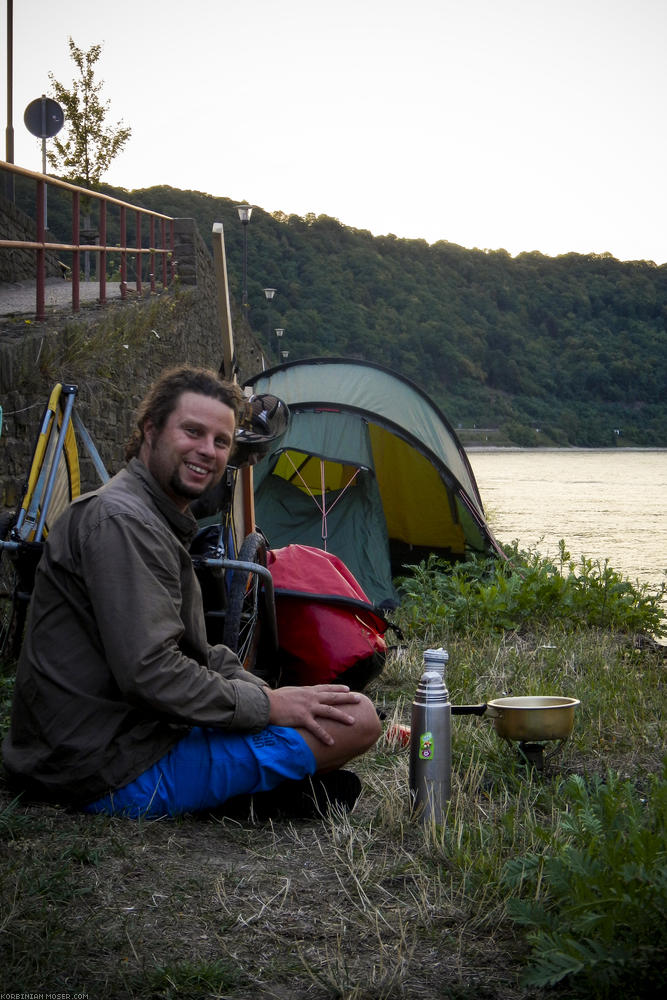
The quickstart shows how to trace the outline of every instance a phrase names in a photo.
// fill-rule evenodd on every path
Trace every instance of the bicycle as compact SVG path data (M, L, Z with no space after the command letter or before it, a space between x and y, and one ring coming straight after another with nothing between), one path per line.
M270 394L261 394L250 399L247 415L236 433L235 464L228 466L225 476L216 489L190 507L201 526L190 550L202 590L208 641L212 644L221 642L236 652L244 667L262 675L271 684L277 683L276 655L278 648L278 633L272 575L267 567L268 541L250 518L250 531L238 546L239 535L235 518L238 496L238 481L243 469L253 465L286 431L289 420L289 410L283 401Z
M211 517L198 517L200 528L190 548L193 564L201 587L208 643L212 645L222 643L237 653L245 669L254 670L261 640L277 649L277 631L272 578L267 566L267 541L259 531L251 531L237 548L233 511L239 467L228 467L223 482L216 492L218 511ZM196 517L202 510L194 505Z

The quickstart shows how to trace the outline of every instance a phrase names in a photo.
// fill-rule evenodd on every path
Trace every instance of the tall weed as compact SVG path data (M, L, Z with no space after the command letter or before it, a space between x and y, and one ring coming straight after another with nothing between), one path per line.
M583 997L604 999L616 993L627 999L659 995L667 984L664 957L667 947L667 760L661 776L650 776L647 795L637 790L633 783L610 771L605 780L594 778L587 784L581 776L571 776L562 788L565 810L557 840L549 845L547 854L533 853L507 861L502 875L505 885L518 894L507 901L508 916L526 928L533 954L522 979L525 986L548 987L565 980Z
M410 634L421 633L435 626L445 626L451 633L477 630L492 632L538 628L559 621L565 628L596 627L629 633L643 632L658 636L667 635L663 601L667 588L664 583L656 590L638 582L633 584L610 566L607 561L592 560L582 556L579 564L574 562L561 539L558 563L531 551L521 551L514 547L506 547L508 560L475 556L453 566L433 555L399 579L402 624Z

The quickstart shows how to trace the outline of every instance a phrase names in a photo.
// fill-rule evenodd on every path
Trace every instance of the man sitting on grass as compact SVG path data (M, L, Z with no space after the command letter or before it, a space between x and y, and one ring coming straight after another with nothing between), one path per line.
M50 531L38 569L16 681L10 729L3 746L4 765L11 780L29 792L97 812L134 816L163 816L216 808L234 797L278 790L275 795L293 815L316 815L330 803L351 809L361 789L357 776L339 768L371 747L379 737L380 725L374 706L365 696L340 685L272 688L245 670L227 647L207 644L201 595L188 549L197 526L188 505L221 480L233 447L236 425L243 400L240 390L208 370L184 367L164 373L139 408L136 432L127 449L128 465L100 489L76 499Z

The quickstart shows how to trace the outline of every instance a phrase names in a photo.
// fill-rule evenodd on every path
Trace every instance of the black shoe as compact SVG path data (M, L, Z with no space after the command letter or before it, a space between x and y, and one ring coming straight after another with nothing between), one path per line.
M302 793L303 802L302 807L306 812L306 816L325 817L333 811L350 812L352 811L361 792L361 781L355 773L347 770L340 769L313 776L304 782L305 787Z
M305 819L324 818L334 811L348 812L352 810L361 792L361 782L357 775L350 771L340 769L314 775L298 781L287 780L272 790L248 796L239 796L228 801L223 808L223 814L240 818L245 817L261 821L273 818Z

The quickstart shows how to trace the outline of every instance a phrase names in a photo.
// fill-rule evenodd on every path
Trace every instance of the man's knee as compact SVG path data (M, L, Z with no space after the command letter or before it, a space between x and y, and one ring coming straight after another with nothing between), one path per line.
M361 695L361 700L355 707L355 715L356 719L354 727L355 736L360 744L360 752L370 749L378 740L382 731L381 723L375 707L371 700L366 695Z
M328 745L323 743L308 732L300 730L302 736L313 752L319 772L342 767L349 761L368 751L377 741L381 733L381 724L373 703L364 695L360 695L360 700L353 704L345 706L345 710L354 717L354 723L350 725L337 722L323 723L324 726L334 738L334 744Z

